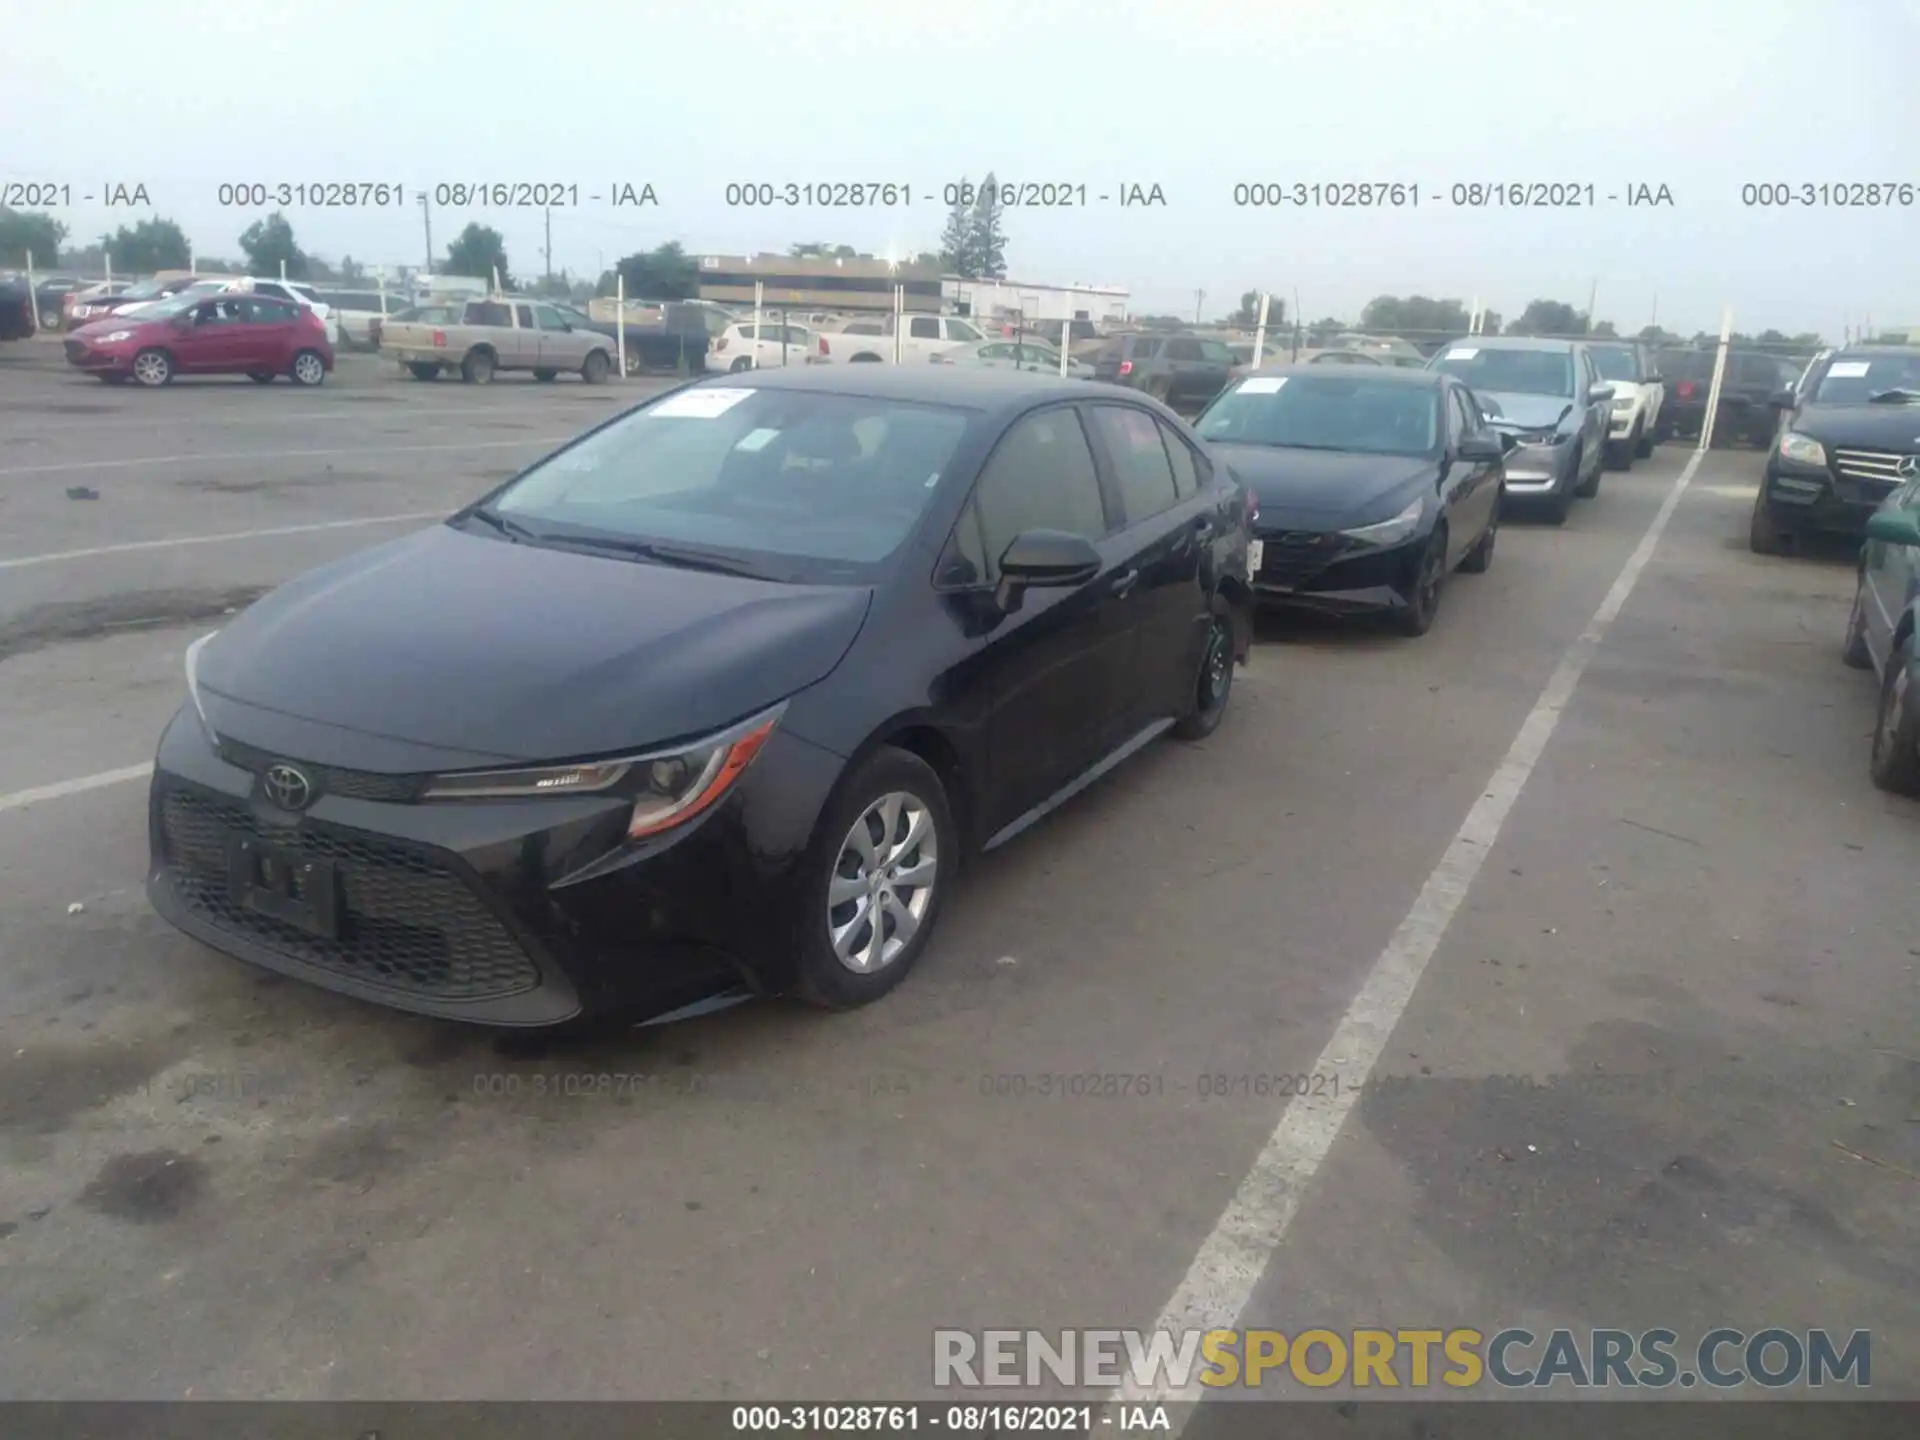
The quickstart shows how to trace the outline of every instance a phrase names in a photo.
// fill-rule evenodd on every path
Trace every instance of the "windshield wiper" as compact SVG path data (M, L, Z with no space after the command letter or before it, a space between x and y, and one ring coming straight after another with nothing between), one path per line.
M541 535L518 522L483 507L477 507L469 512L469 518L476 519L486 524L507 538L516 542L535 542L544 539Z
M1920 401L1920 390L1901 387L1897 387L1869 394L1867 403L1882 404L1904 404Z
M540 537L548 542L613 553L677 567L757 579L769 578L764 571L744 563L708 552L658 544L654 542L607 537L549 536Z

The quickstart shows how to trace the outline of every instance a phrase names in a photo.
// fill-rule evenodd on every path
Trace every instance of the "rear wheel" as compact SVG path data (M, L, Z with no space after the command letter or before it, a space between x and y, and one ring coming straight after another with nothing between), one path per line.
M1224 600L1216 598L1193 698L1193 709L1176 721L1173 733L1182 740L1195 741L1206 738L1218 729L1228 708L1233 686L1235 638L1231 610Z
M583 362L580 374L584 382L590 384L599 384L605 381L611 368L609 359L604 351L596 350L589 353Z
M752 362L750 357L742 356L733 361L729 367L729 373L742 373L751 368Z
M441 369L440 365L429 363L409 363L406 368L416 381L429 381L436 380L440 377Z
M1887 662L1883 678L1869 772L1875 785L1893 793L1910 796L1920 795L1920 712L1915 711L1911 681L1914 642L1911 634L1902 638Z
M1637 432L1635 442L1635 454L1637 458L1647 458L1651 456L1657 442L1661 437L1656 426L1655 432L1647 433Z
M144 349L135 356L132 367L132 376L142 387L157 388L169 384L174 376L174 366L170 356L162 349Z
M461 368L462 379L466 382L476 384L488 384L494 377L496 366L495 358L489 351L481 350L471 353L463 362Z
M289 375L295 383L305 387L315 387L322 384L326 375L325 361L318 351L302 350L296 354L289 368Z
M888 746L875 751L845 776L823 813L805 865L796 918L797 990L806 1001L842 1011L874 1002L900 983L922 954L934 930L959 849L948 800L939 776L919 756Z
M1766 500L1767 485L1765 479L1756 497L1750 521L1749 545L1752 553L1769 556L1782 556L1791 553L1793 541L1791 534L1777 523Z
M1406 605L1394 614L1395 626L1404 634L1411 637L1423 636L1431 629L1436 617L1446 573L1448 533L1443 522L1437 525L1417 564L1411 584L1405 595Z
M555 380L558 374L557 370L546 368L535 368L532 373L535 380L539 382L551 382Z
M1865 607L1866 583L1863 575L1856 590L1843 643L1843 663L1853 669L1868 670L1872 669L1872 661L1866 638L1866 624Z

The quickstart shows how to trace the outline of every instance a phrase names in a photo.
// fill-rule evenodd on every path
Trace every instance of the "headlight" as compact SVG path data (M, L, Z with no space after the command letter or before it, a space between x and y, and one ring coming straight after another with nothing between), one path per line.
M1782 459L1813 467L1826 468L1827 458L1823 445L1818 441L1806 435L1789 431L1782 436L1779 445L1779 453Z
M424 794L426 800L517 798L554 794L599 794L618 790L636 797L627 832L632 839L652 835L687 821L716 803L742 775L771 736L785 708L784 704L699 742L609 761L508 770L457 772L435 777Z
M1412 535L1418 526L1423 512L1424 500L1417 497L1393 518L1382 522L1340 531L1345 537L1364 543L1381 546L1396 544Z
M1632 397L1626 398L1616 398L1611 402L1613 411L1618 412L1630 411L1636 402Z
M112 343L124 341L133 337L133 331L120 330L108 334L103 337L103 343Z
M218 737L205 712L198 683L198 660L203 649L219 632L212 632L193 642L186 651L184 661L185 675L190 701L208 738L217 741Z

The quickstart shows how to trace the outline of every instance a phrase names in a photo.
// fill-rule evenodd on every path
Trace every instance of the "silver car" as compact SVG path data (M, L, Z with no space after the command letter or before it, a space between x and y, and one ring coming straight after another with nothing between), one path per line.
M1031 338L1017 339L989 339L942 351L930 357L933 363L1061 374L1061 357L1057 348ZM1066 373L1069 378L1090 379L1094 373L1092 365L1069 358Z
M1589 346L1585 342L1524 337L1469 336L1443 347L1427 365L1454 375L1470 386L1489 422L1519 442L1506 458L1506 491L1511 498L1543 500L1551 523L1564 523L1574 498L1591 498L1599 492L1613 391L1602 379Z

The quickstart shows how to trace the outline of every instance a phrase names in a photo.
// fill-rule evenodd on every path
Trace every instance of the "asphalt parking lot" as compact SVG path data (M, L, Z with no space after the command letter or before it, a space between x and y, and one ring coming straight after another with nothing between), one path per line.
M1224 728L1204 746L1158 745L974 871L917 973L878 1007L837 1017L771 1002L669 1027L536 1050L386 1013L253 972L173 933L147 909L144 762L181 693L181 653L221 615L296 572L447 512L639 392L633 386L415 384L355 356L317 393L215 380L131 393L65 373L47 349L16 345L0 362L0 1395L49 1398L837 1398L927 1395L935 1327L1123 1328L1171 1315L1295 1331L1317 1325L1871 1329L1874 1393L1920 1395L1920 896L1913 882L1917 808L1868 784L1873 684L1838 661L1852 578L1845 556L1768 562L1744 547L1757 456L1713 451L1636 560L1692 452L1664 447L1558 528L1509 523L1489 574L1455 578L1424 640L1281 618L1266 622ZM1354 1101L1336 1138L1290 1122L1273 1077L1322 1076ZM1122 1094L1047 1077L1132 1077Z

